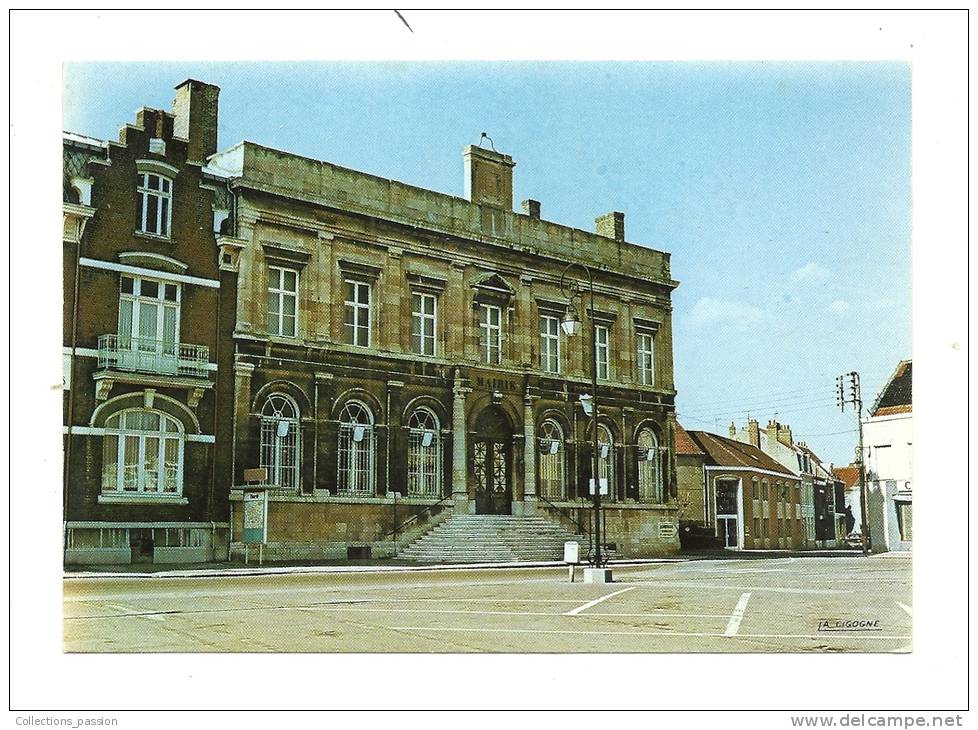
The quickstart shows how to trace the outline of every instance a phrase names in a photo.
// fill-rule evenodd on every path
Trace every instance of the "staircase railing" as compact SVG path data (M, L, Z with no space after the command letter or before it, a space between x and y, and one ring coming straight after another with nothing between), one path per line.
M447 496L442 498L437 502L428 506L423 510L415 514L383 535L384 538L393 536L396 551L397 534L403 531L405 527L420 520L420 518L430 513L431 517L441 512L443 503L453 500L453 496Z
M576 517L566 508L556 505L540 494L537 502L551 512L573 525L577 533L586 536L588 540L587 552L585 556L586 562L590 562L594 552L594 542L592 534L592 521L589 511L587 519ZM602 564L606 565L610 556L607 551L616 552L611 543L604 543L603 547ZM581 506L581 511L590 506L582 499ZM602 534L607 534L604 525L602 525ZM601 521L604 522L604 514Z
M590 526L589 522L584 520L579 517L574 515L568 508L558 506L542 495L538 495L538 504L542 504L547 510L573 525L576 534L585 535L588 537L589 547L592 540Z

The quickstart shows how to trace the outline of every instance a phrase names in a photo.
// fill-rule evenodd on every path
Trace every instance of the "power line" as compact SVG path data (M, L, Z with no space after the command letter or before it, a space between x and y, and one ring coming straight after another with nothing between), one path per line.
M767 393L761 393L750 396L738 396L730 398L711 401L712 405L721 406L725 407L762 401L767 401L773 399L789 398L792 396L802 397L807 395L824 392L832 392L833 383L828 382L823 385L812 386L810 385L804 388L782 391L771 391Z
M727 413L734 408L739 409L756 407L761 408L771 405L775 405L785 403L795 403L807 401L812 402L812 398L820 399L828 396L832 392L830 388L825 388L790 396L777 397L773 396L762 399L745 400L737 402L727 403L710 403L705 406L709 408L715 407L724 408Z
M696 416L704 417L723 418L760 413L767 411L772 411L778 416L831 406L835 403L834 399L830 398L796 403L771 404L766 406L757 406L728 411L704 412L693 412Z
M806 434L808 433L796 434L800 438L813 438L818 437L838 435L851 433L855 433L858 429L848 429L848 430L832 432L822 433Z

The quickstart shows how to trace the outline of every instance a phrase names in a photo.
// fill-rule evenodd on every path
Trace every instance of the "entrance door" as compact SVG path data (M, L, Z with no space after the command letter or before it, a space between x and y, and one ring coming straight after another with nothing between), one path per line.
M738 496L739 486L739 481L717 480L716 487L717 533L723 542L725 548L737 549L741 547L739 537L740 533L739 500Z
M476 423L476 431L473 435L472 468L475 490L476 514L511 514L512 491L511 484L511 471L512 431L505 413L497 406L489 406L481 413Z
M476 514L511 514L511 494L509 474L509 451L508 444L498 441L485 439L474 441L474 467L476 498Z

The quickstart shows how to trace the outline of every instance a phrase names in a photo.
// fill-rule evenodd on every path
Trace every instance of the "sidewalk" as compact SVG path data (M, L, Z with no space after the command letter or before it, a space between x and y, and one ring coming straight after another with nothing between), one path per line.
M566 567L566 563L558 561L483 563L421 564L393 558L364 561L276 562L260 566L254 561L248 565L238 562L195 564L141 564L94 566L79 568L65 568L64 579L149 578L174 578L300 574L411 572L516 569L532 568ZM610 566L674 563L697 561L720 561L774 558L835 557L850 557L862 555L860 550L811 550L809 551L770 550L713 551L688 552L672 557L610 560Z

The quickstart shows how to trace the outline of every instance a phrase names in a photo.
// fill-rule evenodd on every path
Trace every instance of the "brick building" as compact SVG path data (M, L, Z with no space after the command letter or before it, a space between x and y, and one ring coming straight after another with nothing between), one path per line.
M805 529L802 515L802 491L800 478L759 448L736 440L701 431L690 431L677 442L677 459L680 464L679 502L693 507L684 514L684 520L701 527L711 528L723 546L732 549L797 549L806 547Z
M229 460L215 443L229 443L230 423L221 417L221 402L229 401L233 360L229 337L234 323L235 279L231 271L220 270L215 235L230 212L230 195L223 180L201 171L207 157L216 151L218 88L189 80L178 86L172 113L144 108L120 132L119 141L102 141L70 133L63 134L64 178L64 515L65 563L188 562L227 558Z

